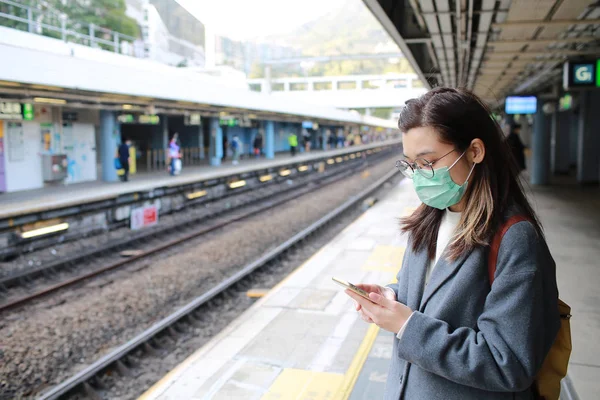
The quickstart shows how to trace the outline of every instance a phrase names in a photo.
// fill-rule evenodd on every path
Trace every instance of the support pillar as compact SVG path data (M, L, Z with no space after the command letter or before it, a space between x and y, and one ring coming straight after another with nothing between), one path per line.
M550 160L551 144L550 121L551 115L546 115L543 111L543 107L538 107L538 110L534 117L532 141L531 180L531 184L536 185L545 185L550 183Z
M118 181L118 176L115 168L114 161L118 146L121 142L120 133L120 129L115 112L112 111L100 110L100 137L102 168L102 180L106 182L114 182Z
M569 135L571 116L571 112L558 112L553 115L552 123L553 123L552 135L553 133L552 142L552 158L551 160L552 170L554 174L567 174L569 171L569 152L570 150Z
M576 168L577 164L578 142L579 118L579 110L573 110L569 112L571 114L569 130L569 136L570 146L569 157L570 167Z
M264 121L264 128L265 136L264 140L265 146L265 155L267 159L273 159L274 157L275 138L274 125L274 121Z
M204 158L205 160L204 141L204 128L203 123L204 125L205 121L202 121L199 127L199 133L198 131L199 139L199 159L203 160Z
M210 133L210 165L214 166L218 166L221 164L221 160L223 156L223 136L222 129L219 123L219 119L214 117L209 119Z
M162 135L162 149L168 149L169 145L169 139L168 121L168 117L165 115L161 117Z
M597 115L597 110L600 109L600 92L596 91L581 91L580 102L578 140L577 181L583 184L599 182L600 166L600 138L598 134L600 127L600 116Z
M322 138L322 143L321 150L326 150L328 143L327 145L328 140L327 133L328 129L325 127L321 127L321 132L320 134Z

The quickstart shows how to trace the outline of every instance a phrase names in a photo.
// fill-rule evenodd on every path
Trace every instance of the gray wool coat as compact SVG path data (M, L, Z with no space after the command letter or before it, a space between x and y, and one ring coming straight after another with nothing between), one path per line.
M385 400L431 400L534 399L531 389L533 380L558 332L560 322L557 306L558 295L554 262L543 238L538 236L532 224L525 221L513 225L504 235L499 251L495 280L490 290L487 261L488 249L477 248L452 263L441 256L425 288L425 269L429 261L426 251L412 251L409 244L398 277L398 283L389 286L397 293L397 300L416 311L408 322L400 340L394 338L392 358L385 391Z

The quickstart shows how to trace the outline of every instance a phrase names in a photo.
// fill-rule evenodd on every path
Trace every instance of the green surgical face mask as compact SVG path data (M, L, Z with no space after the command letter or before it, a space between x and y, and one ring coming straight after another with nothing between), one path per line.
M434 170L434 176L431 178L427 178L416 172L413 177L413 184L416 192L420 200L425 204L431 207L443 210L456 204L462 199L468 184L468 180L473 172L475 165L474 163L463 185L458 185L451 179L450 170L461 159L465 153L464 153L449 167L443 167Z

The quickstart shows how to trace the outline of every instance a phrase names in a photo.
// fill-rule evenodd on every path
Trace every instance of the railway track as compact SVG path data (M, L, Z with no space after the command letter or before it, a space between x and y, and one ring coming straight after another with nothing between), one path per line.
M181 329L181 324L195 324L202 309L218 296L235 287L240 281L259 269L278 260L291 250L335 220L394 177L396 170L389 172L380 179L305 229L280 244L257 259L246 265L208 291L197 297L176 311L156 323L141 333L79 372L41 395L39 399L43 400L58 399L82 389L88 397L99 398L95 391L94 386L101 387L101 381L95 378L109 370L115 370L124 375L128 375L127 362L133 352L156 353L155 343L160 341L160 337L177 335Z
M327 185L336 182L367 166L368 162L357 162L349 169L336 169L327 174L313 178L308 178L292 187L279 187L262 195L253 195L247 200L228 210L214 211L209 217L202 215L186 220L184 224L176 224L163 227L159 229L141 233L115 243L108 243L34 269L25 271L0 279L0 312L11 309L52 293L113 270L121 268L175 246L224 227L238 221L248 218ZM140 246L146 249L137 251L132 257L124 258L119 255L120 250L130 248L139 248ZM374 162L388 154L385 150L369 159ZM173 239L165 240L165 238L174 236Z

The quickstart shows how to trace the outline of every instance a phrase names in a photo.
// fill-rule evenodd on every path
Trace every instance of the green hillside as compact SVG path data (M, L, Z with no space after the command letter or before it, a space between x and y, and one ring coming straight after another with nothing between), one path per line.
M392 53L400 51L361 0L347 0L338 7L327 14L304 25L288 34L274 36L266 40L301 48L303 56L324 56L352 54ZM351 60L327 63L318 63L311 67L289 66L279 66L273 68L273 77L288 76L319 76L369 74L378 74L390 72L408 73L413 72L405 58L391 61L386 59L378 60ZM264 68L256 65L252 72L251 77L262 77Z

